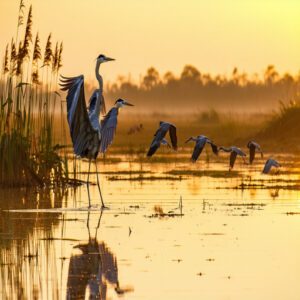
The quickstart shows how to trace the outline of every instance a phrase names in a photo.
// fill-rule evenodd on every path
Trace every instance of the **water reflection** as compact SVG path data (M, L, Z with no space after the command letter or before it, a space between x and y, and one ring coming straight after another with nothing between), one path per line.
M88 239L88 243L75 245L73 249L80 250L81 254L75 254L71 256L70 260L67 283L67 299L107 299L107 291L109 287L113 288L116 294L123 294L130 289L122 289L119 284L117 258L103 241L99 242L97 239L97 232L100 226L102 216L103 212L101 211L95 231L95 235L91 237L90 222L90 212L89 210L87 220L87 226L89 238Z

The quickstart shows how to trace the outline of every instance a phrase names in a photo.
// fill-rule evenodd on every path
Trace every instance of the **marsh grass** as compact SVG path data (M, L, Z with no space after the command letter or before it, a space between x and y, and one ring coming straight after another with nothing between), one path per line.
M67 160L66 156L62 158L59 152L64 152L62 147L56 143L53 132L55 117L57 111L59 96L57 90L57 79L59 70L62 65L62 45L57 45L54 55L51 48L51 33L48 37L42 67L40 67L42 58L40 40L37 32L34 43L32 30L33 20L32 7L29 8L27 18L25 23L25 8L24 2L20 1L19 13L16 36L6 48L2 68L0 91L0 186L28 186L37 185L62 184L68 176ZM25 24L24 39L20 39L23 24ZM40 80L40 71L42 71L42 80ZM61 107L61 116L64 114Z

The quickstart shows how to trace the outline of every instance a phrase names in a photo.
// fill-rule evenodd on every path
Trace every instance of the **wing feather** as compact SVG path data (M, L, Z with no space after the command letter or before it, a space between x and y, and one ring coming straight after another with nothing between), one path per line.
M202 152L203 149L206 143L206 140L201 138L202 139L199 139L196 143L193 151L192 156L191 158L192 162L196 162Z
M99 138L98 131L93 128L90 121L88 114L85 100L84 89L84 78L81 74L80 76L70 78L62 76L60 82L61 89L64 91L67 91L67 117L72 141L75 154L84 157L94 157L98 154L96 149L99 147Z
M249 163L252 164L253 160L254 161L256 149L256 146L252 144L250 144L249 147L250 155L249 159Z
M118 109L114 107L108 112L108 113L103 120L101 124L101 139L100 152L104 154L107 150L108 146L112 144L114 136L116 131L117 123Z
M235 160L236 162L237 152L233 151L232 151L230 155L230 168L233 168L234 166Z
M177 150L177 139L176 128L175 126L171 124L169 128L169 133L173 149L176 150Z

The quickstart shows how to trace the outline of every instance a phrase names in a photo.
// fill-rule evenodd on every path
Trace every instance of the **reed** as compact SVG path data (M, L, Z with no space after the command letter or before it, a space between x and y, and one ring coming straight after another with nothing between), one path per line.
M20 3L17 30L16 36L6 48L3 60L3 65L1 77L0 105L0 185L13 187L17 186L48 185L61 185L68 182L67 164L68 162L66 154L61 152L62 146L57 143L62 141L55 138L53 132L53 123L56 115L64 116L61 105L57 104L58 93L56 93L58 73L62 65L62 54L63 48L62 44L56 43L55 52L52 51L52 36L50 32L46 43L43 60L40 38L37 32L33 44L33 34L32 30L33 20L32 6L28 9L27 22L24 23L25 6L23 0ZM18 40L23 26L25 24L23 40ZM40 79L40 66L41 62L45 76ZM18 42L18 51L15 47ZM49 78L50 68L52 72Z

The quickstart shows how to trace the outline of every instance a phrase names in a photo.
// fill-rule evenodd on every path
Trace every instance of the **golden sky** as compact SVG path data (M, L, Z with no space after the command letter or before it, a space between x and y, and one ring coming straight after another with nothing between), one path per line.
M150 66L155 66L161 73L170 70L178 75L185 64L193 64L201 71L214 73L230 73L236 65L241 71L260 72L269 64L274 64L279 71L298 73L300 66L300 1L296 0L212 0L208 1L196 0L50 0L24 0L27 7L33 3L34 31L39 30L43 45L49 32L53 32L53 37L64 42L63 68L62 73L69 75L85 74L86 78L94 78L94 59L101 53L116 58L116 62L105 65L101 70L106 80L114 80L118 74L130 75L136 80ZM2 55L6 44L16 32L17 13L19 0L0 0L0 50Z

